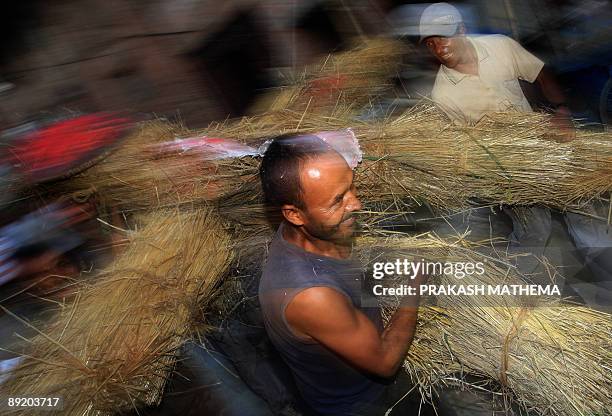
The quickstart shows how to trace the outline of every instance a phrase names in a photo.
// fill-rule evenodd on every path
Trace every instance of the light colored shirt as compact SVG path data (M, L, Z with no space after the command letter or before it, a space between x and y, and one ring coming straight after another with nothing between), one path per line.
M467 39L475 48L478 59L478 75L464 74L442 65L438 71L432 93L432 98L448 115L453 121L465 124L473 124L482 118L486 113L498 111L509 111L513 110L531 112L532 108L521 90L519 80L534 82L544 65L542 61L523 48L520 44L512 39L502 35L487 35L474 37L468 35Z

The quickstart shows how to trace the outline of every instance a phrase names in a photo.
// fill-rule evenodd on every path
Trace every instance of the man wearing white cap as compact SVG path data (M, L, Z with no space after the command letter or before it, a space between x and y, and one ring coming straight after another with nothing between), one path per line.
M445 111L453 121L464 124L474 124L488 112L513 110L531 112L532 108L521 90L519 80L537 84L555 112L552 121L562 134L556 137L561 140L572 140L575 136L575 131L564 96L557 84L544 68L544 63L511 38L501 35L467 36L462 17L458 9L447 3L436 3L427 7L422 13L419 26L420 40L441 63L431 95L434 102ZM574 213L566 213L564 217L570 234L577 248L582 252L586 263L597 278L608 282L612 280L612 228L603 221ZM522 207L519 216L517 208L504 208L504 212L512 218L515 231L509 236L514 246L529 247L536 253L545 246L551 231L551 218L549 209L534 207ZM593 214L605 217L606 205L592 204L585 208Z
M531 82L537 81L542 85L544 94L557 108L568 131L573 132L561 92L542 71L544 63L523 48L515 41L503 35L492 35L475 37L467 36L462 17L458 9L447 3L436 3L427 7L421 15L419 27L420 40L441 64L437 74L431 96L434 102L455 122L461 124L474 124L489 112L513 110L531 112L532 108L521 90L519 79ZM535 255L541 255L551 233L551 216L549 210L535 207L513 208L504 207L503 211L512 218L513 232L508 237L513 247L519 246ZM467 213L462 212L448 218L451 229L461 232L464 227L474 228L479 224L488 226L495 217L488 208L476 208ZM531 273L538 263L524 260L526 264L519 266L524 273ZM444 233L446 228L443 224L437 232Z
M432 98L447 114L454 121L466 124L475 123L487 113L494 111L503 111L514 110L531 112L532 108L523 93L519 84L520 80L538 84L543 94L555 110L555 116L553 120L562 131L565 139L574 138L574 129L569 117L570 113L561 90L543 68L545 64L512 39L503 35L467 36L462 17L458 9L447 3L436 3L426 7L421 16L419 29L422 42L441 64L432 92Z

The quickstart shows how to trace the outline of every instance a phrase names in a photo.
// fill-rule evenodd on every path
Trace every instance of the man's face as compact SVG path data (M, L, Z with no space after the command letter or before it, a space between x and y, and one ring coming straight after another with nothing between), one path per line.
M437 36L431 36L424 40L425 45L432 55L434 55L441 64L449 68L453 68L463 61L465 56L465 36L458 35L458 36L449 37Z
M341 156L334 153L330 153L309 161L301 169L300 176L304 208L300 210L304 229L311 235L322 240L341 242L347 242L353 234L355 225L354 212L362 208L361 204L356 195L356 190L353 183L353 172Z

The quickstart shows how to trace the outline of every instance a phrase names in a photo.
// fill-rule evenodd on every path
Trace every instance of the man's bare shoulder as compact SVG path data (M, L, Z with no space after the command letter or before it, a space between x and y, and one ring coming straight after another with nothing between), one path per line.
M316 286L303 290L297 294L289 304L302 310L309 310L313 311L326 310L329 308L340 307L353 307L347 295L334 288L326 286Z
M306 289L297 294L286 307L285 314L287 321L293 329L298 331L303 334L308 334L313 330L317 330L342 323L350 323L354 317L355 309L349 298L343 293L331 287L318 286Z

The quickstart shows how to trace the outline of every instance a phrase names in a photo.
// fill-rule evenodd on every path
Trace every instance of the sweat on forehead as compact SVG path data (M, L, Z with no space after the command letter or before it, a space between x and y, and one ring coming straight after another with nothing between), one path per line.
M339 155L331 152L308 160L300 167L300 197L304 204L303 208L309 209L318 206L328 206L333 197L346 193L353 181L353 173L344 159Z

